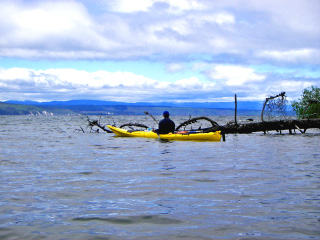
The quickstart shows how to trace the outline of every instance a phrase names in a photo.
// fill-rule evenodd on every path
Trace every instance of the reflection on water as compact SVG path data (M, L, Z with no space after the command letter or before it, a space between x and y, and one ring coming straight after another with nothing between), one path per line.
M72 220L75 221L103 221L115 224L139 224L143 223L154 224L179 224L184 223L181 221L163 217L155 216L130 216L126 218L101 218L97 217L89 218L76 218Z
M260 133L227 135L226 142L161 142L156 139L143 139L117 138L105 133L83 133L75 130L86 121L78 116L70 117L0 116L0 169L0 239L181 239L316 239L320 237L319 224L320 217L319 172L320 153L319 149L320 131L316 130L294 135L264 134ZM117 124L129 122L145 122L152 127L153 121L144 116L132 117L113 117ZM221 124L229 120L224 118L214 119ZM180 117L176 117L175 122L185 121Z

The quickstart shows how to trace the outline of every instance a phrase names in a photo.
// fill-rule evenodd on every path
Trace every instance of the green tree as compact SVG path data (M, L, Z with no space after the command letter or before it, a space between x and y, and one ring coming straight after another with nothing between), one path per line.
M298 101L294 101L292 104L293 109L298 117L301 118L320 118L320 88L316 86L311 86L310 88L304 89L303 93L301 97Z

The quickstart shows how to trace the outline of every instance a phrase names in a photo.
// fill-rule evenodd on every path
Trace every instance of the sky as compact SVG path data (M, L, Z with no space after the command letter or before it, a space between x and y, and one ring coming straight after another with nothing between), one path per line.
M239 101L262 101L267 97L285 91L288 100L295 100L301 97L303 89L313 86L320 86L320 0L134 0L0 0L0 101L12 100L61 101L81 99L131 102L218 102L233 101L236 93Z

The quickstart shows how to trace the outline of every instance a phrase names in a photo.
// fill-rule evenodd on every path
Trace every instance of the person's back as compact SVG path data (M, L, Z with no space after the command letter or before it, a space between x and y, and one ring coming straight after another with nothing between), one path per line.
M167 134L171 132L172 134L175 130L175 124L169 117L169 112L165 111L163 114L164 119L162 119L159 123L159 129L158 129L155 131L159 134Z

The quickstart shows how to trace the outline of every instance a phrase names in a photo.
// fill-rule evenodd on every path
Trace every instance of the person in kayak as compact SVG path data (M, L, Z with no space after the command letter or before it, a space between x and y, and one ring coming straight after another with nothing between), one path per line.
M168 111L164 111L163 114L163 118L159 123L159 129L157 129L154 131L158 134L163 134L174 133L175 129L175 124L169 117L169 113Z

